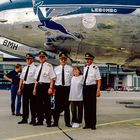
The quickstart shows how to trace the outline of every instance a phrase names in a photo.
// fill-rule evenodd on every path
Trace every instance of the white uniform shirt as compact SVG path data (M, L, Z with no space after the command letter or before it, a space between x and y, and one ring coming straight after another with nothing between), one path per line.
M51 78L52 79L55 79L56 76L54 72L53 67L50 63L44 62L46 63L43 63L42 69L39 81L38 82L46 83L50 83ZM41 64L37 67L36 72L34 77L36 81L36 79L37 79L39 71L40 71L41 65Z
M99 70L99 68L93 64L92 63L89 67L89 69L86 81L86 85L92 85L96 84L97 80L100 80L101 78ZM87 66L85 67L84 68L84 77L85 77L88 66Z
M26 81L24 81L25 84L29 84L34 83L35 79L34 81L35 70L36 72L36 65L35 67L34 63L32 63L29 68L29 69ZM24 67L20 76L20 79L24 80L25 74L27 70L28 66L28 65Z
M82 94L83 86L84 78L81 74L80 76L76 76L78 77L74 76L72 77L70 91L69 97L69 101L83 101L83 92Z
M73 75L73 70L72 66L69 65L65 65L64 68L64 73L65 81L65 85L63 86L70 86L71 82L71 79ZM62 65L58 65L60 66L56 66L54 69L54 70L56 74L56 78L55 85L58 85L56 86L61 85L62 85Z

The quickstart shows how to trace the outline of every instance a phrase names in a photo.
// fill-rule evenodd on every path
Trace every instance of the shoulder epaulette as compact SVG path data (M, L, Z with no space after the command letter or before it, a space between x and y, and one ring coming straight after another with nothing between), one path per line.
M93 66L93 68L97 69L97 66Z
M47 65L50 67L53 65L49 64Z

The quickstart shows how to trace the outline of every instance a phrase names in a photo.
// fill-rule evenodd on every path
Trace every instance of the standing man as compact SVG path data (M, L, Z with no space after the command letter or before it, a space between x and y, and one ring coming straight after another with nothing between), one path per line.
M61 112L64 111L64 116L65 124L67 127L71 127L70 122L70 113L69 104L70 106L69 97L70 87L71 79L73 75L73 68L71 66L67 65L67 58L68 58L67 54L63 53L62 52L59 56L60 65L56 67L55 67L56 79L55 83L56 87L55 100L55 107L54 124L51 126L58 126L59 118Z
M19 122L18 123L18 124L22 124L27 123L29 116L29 108L30 106L31 116L31 120L30 124L34 124L35 122L35 116L36 118L35 109L35 96L33 96L33 92L34 84L35 81L34 78L36 67L33 62L34 60L34 56L32 54L28 53L26 55L26 61L27 65L24 67L20 77L20 82L18 90L18 93L20 96L22 92L23 94L23 100L22 104L23 110L22 120Z
M86 63L86 67L84 67L84 83L83 92L84 108L84 113L85 127L82 128L84 129L91 128L92 130L96 129L96 96L99 97L100 95L101 80L100 71L99 73L99 68L93 63L94 57L94 56L89 53L86 53L85 55Z
M54 90L54 81L56 77L56 76L53 69L52 65L46 62L47 58L47 54L43 51L40 51L39 53L39 57L40 65L37 67L36 72L34 77L36 81L35 82L34 90L33 93L36 97L37 101L37 116L38 122L34 125L43 125L44 115L45 112L47 127L51 127L51 107L50 98L50 94L52 94Z
M12 115L21 116L22 114L20 113L21 103L21 95L17 95L18 88L20 79L19 76L20 78L20 74L22 70L22 66L20 64L16 64L15 69L15 70L10 71L8 74L4 75L4 79L9 81L12 82L11 89L11 109ZM15 106L16 96L17 98L16 113L15 115Z

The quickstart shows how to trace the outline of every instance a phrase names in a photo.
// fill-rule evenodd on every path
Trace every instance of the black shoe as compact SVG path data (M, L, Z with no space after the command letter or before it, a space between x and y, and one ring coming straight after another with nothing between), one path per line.
M26 124L27 122L27 120L23 120L19 122L17 123L19 124Z
M73 126L69 124L67 124L64 126L71 127Z
M89 129L91 127L85 126L84 125L83 129Z
M22 114L20 113L16 113L16 116L22 116Z
M52 124L52 127L58 127L58 124Z
M47 127L51 127L51 124L47 124Z
M34 124L32 125L35 126L43 125L43 122L38 122Z
M32 121L28 124L33 125L37 123L34 121Z
M92 130L96 130L96 127L94 126L91 127Z
M12 115L15 115L14 111L13 113L12 111Z

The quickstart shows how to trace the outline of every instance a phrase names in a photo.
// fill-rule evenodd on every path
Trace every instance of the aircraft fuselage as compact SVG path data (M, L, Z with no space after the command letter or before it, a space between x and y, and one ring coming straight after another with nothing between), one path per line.
M64 51L68 52L73 60L81 61L84 56L84 52L90 52L96 56L96 62L101 63L107 63L124 64L130 66L139 66L140 64L139 58L140 56L140 1L126 0L93 0L85 0L87 1L79 0L31 0L14 0L11 2L7 0L2 0L0 3L0 34L1 36L26 45L34 48L41 49L53 52L57 54L60 51ZM4 43L5 42L0 42L0 45Z

